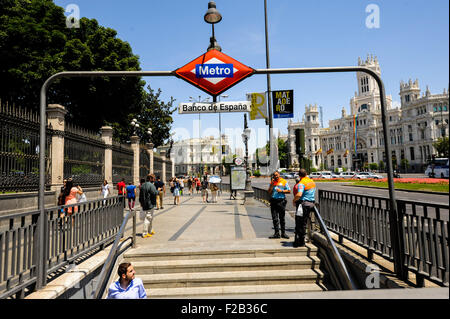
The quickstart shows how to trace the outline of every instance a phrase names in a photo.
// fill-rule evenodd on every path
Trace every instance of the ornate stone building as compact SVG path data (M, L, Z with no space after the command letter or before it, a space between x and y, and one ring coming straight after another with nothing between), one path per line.
M306 105L305 112L302 122L295 122L289 121L288 128L289 160L290 165L294 167L298 161L298 157L295 153L295 130L301 128L305 130L305 155L312 163L314 168L333 170L344 167L350 170L360 170L372 163L386 162L381 114L381 107L379 89L374 79L367 74L357 72L358 92L350 99L350 115L343 107L340 119L329 120L329 128L321 128L319 121L319 111L317 105ZM414 172L423 172L427 161L436 152L432 144L440 137L448 135L448 118L449 95L446 90L441 94L431 94L427 86L426 93L421 94L418 79L407 83L400 82L400 90L401 104L400 108L392 108L392 96L386 96L387 119L392 153L391 157L397 168ZM381 75L380 65L377 58L372 56L363 61L359 58L358 65L368 67Z
M196 175L199 173L219 174L220 168L220 142L218 138L211 137L197 138L193 138L180 141L173 143L170 155L171 160L174 162L176 176L183 175ZM222 147L224 151L223 157L230 155L230 149L228 139L226 135L222 135ZM158 147L158 150L169 150L169 145Z

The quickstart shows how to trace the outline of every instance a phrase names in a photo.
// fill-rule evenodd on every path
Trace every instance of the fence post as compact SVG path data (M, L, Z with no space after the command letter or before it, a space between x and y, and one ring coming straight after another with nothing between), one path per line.
M397 200L397 225L398 241L399 253L398 260L395 261L398 265L400 279L404 280L408 280L408 268L405 264L405 246L404 235L405 231L404 226L404 218L406 211L406 203L401 200Z
M105 126L101 127L101 134L102 134L101 138L105 144L104 165L104 177L107 181L111 181L112 183L112 146L113 128L109 126Z
M148 143L146 144L147 148L147 151L149 155L149 162L150 162L149 166L149 170L150 174L153 174L154 172L154 157L153 152L154 144L152 143Z
M65 120L65 116L67 112L63 105L55 104L49 104L46 111L47 113L48 125L52 128L53 132L51 139L50 161L51 165L51 190L56 192L56 196L58 196L58 192L63 184L64 170L64 142Z
M165 184L166 182L166 152L165 150L161 150L160 153L162 161L162 168L161 179Z
M139 185L139 160L140 152L139 141L139 137L134 135L135 136L131 136L131 145L133 152L133 171L132 169L133 175L133 184L135 185Z

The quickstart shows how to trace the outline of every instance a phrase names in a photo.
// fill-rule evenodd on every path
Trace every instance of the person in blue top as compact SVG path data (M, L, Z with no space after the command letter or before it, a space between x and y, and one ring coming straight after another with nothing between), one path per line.
M129 182L129 184L126 188L126 194L128 199L128 203L129 209L130 211L134 209L136 196L136 186L131 183L133 182Z
M268 192L270 196L270 205L273 223L275 232L274 235L268 238L273 239L282 238L289 239L289 236L285 232L285 211L287 202L286 199L286 194L290 194L290 188L288 182L280 177L278 170L272 174L272 177ZM281 236L280 233L280 225L281 227Z
M134 268L130 263L126 262L119 265L118 270L119 280L111 284L109 288L108 293L107 299L146 299L147 296L142 280L138 278L135 278L135 272Z

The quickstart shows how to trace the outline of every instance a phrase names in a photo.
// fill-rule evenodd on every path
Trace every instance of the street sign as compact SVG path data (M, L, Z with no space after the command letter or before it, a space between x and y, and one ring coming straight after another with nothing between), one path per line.
M252 74L255 72L253 68L248 67L234 59L219 51L213 49L200 56L184 66L176 70L174 74L211 95L216 96L220 94Z
M199 102L189 103L180 103L178 109L178 114L190 114L219 113L242 112L251 112L251 101L236 101L234 102L223 102L203 103Z
M235 165L240 166L242 165L244 161L243 160L242 158L236 157L234 161Z
M253 93L247 94L247 99L251 101L252 107L251 105L250 120L262 119L266 119L267 121L267 106L265 92L261 92L263 93Z
M293 94L293 90L284 90L282 91L272 91L273 110L274 118L293 118L293 98L294 98Z

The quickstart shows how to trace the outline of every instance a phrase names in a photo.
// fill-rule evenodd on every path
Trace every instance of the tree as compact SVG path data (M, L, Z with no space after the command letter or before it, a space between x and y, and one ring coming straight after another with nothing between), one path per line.
M0 73L2 84L0 91L0 98L5 101L35 110L39 109L39 99L41 86L46 79L57 72L82 70L87 71L99 70L108 71L133 71L140 70L139 57L133 54L130 45L116 37L117 31L99 25L95 19L80 18L80 28L67 28L63 8L57 6L50 0L0 0ZM97 131L105 122L114 122L128 126L128 113L138 113L145 99L144 81L140 78L105 78L73 78L61 79L52 84L48 92L48 102L64 105L68 111L66 118L69 122Z
M409 161L405 158L403 159L402 159L400 163L402 169L403 167L404 171L404 172L408 172L407 171L409 167Z
M287 167L288 165L288 145L285 141L280 138L277 139L278 147L278 158L280 162L280 167ZM266 144L266 150L267 156L270 156L270 145L268 141Z
M385 168L385 164L384 161L380 160L379 165L379 170L382 172L384 172Z
M145 100L141 105L141 109L134 113L127 114L125 126L118 122L107 123L114 128L114 138L120 142L125 143L129 141L130 137L133 133L133 128L130 124L133 119L137 119L140 125L140 126L136 131L137 136L139 136L141 143L153 142L155 148L164 144L164 141L170 137L170 131L173 120L171 115L175 112L176 108L172 108L175 100L172 98L170 102L166 103L160 100L161 91L159 88L156 93L149 85L148 88L149 92L144 92ZM148 128L151 128L152 132L151 138L147 133Z
M442 157L449 158L449 138L447 137L441 137L443 138L439 138L435 143L434 141L433 145L437 152L439 157Z

